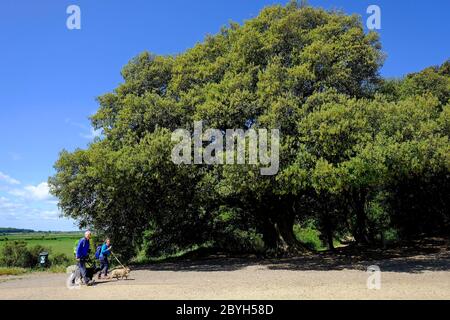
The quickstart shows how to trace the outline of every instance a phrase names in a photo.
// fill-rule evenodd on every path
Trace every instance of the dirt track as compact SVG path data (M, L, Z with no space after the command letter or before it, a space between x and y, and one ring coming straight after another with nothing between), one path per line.
M279 261L232 259L221 258L189 262L165 263L141 268L132 272L130 280L118 281L114 280L97 282L96 286L70 290L64 285L68 275L39 273L16 277L0 277L0 299L200 299L378 299L450 299L450 254L448 251L432 254L393 258L388 260L356 261L319 255ZM366 283L368 275L365 269L370 265L378 265L381 269L381 290L368 290Z

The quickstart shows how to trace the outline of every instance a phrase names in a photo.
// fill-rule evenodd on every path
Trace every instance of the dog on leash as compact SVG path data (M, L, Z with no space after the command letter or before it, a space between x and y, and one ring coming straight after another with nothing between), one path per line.
M128 277L131 271L129 268L123 268L121 269L116 269L111 272L111 278L115 278L118 280L120 279L118 278L125 279L123 278L128 279Z

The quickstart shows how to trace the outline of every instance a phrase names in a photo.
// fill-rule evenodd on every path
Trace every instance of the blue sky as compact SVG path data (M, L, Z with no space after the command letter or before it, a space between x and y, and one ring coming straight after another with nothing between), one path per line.
M145 50L160 54L174 54L185 50L204 38L205 34L213 34L230 21L240 22L255 16L264 6L288 1L226 0L173 0L169 1L135 0L130 1L108 0L2 0L0 4L0 38L2 45L0 52L0 226L49 230L76 230L73 221L58 218L57 201L48 195L47 177L54 173L53 165L61 149L85 148L95 134L90 127L88 118L97 108L96 97L113 89L121 82L120 70L132 57ZM328 8L339 8L349 13L356 13L367 19L366 8L374 3L381 8L382 19L381 39L387 58L381 73L387 77L397 77L443 62L450 57L450 0L432 0L425 2L401 0L309 0L310 5ZM66 26L67 7L74 4L81 8L81 30L68 30Z

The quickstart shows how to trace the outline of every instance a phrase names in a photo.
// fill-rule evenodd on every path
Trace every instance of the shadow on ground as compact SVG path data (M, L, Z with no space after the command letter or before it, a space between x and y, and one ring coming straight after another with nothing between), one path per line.
M94 279L95 281L92 285L93 287L98 286L99 286L111 283L116 283L124 282L135 281L135 279L134 278L131 278L127 279L122 279L118 280L114 279L104 279L100 280Z
M369 265L378 265L383 272L421 273L427 271L450 271L450 248L447 240L437 239L427 239L387 249L366 249L351 247L341 248L333 252L327 252L317 253L296 257L276 259L263 259L254 257L236 257L217 254L202 258L190 259L183 258L167 262L158 263L149 265L135 266L134 270L170 271L177 272L203 272L234 271L249 267L263 267L273 270L312 271L355 270L366 270Z

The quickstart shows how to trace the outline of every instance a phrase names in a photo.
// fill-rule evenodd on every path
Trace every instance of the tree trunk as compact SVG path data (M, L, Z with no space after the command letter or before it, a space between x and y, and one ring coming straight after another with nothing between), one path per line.
M333 236L333 231L332 233L331 228L327 228L326 234L327 240L327 245L329 250L334 251L335 247L334 249Z
M331 217L332 213L327 212L320 218L322 219L321 224L321 234L322 232L321 240L326 243L328 250L334 251L333 236L333 224L331 220L332 219ZM331 210L327 207L325 206L321 208L324 212Z
M265 224L265 229L263 235L263 239L268 252L276 255L277 256L289 256L301 254L306 252L307 250L297 239L294 233L293 229L295 221L295 217L285 216L278 219L268 219Z
M354 211L356 218L356 222L354 234L355 239L358 244L365 245L369 243L367 232L367 219L365 210L366 196L366 192L358 192L354 199Z

